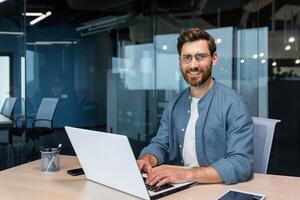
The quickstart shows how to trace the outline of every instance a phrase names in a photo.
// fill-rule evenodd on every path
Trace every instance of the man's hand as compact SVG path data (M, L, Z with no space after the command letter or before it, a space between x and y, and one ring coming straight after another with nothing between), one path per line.
M147 173L147 184L161 186L167 183L181 183L188 182L211 183L219 183L223 182L222 178L214 168L210 166L206 167L198 167L192 168L180 166L168 165L163 165L156 167L158 162L155 156L151 154L144 154L137 162L139 168L142 172Z
M147 173L147 177L151 176L152 171L153 167L157 165L157 159L151 154L146 154L144 155L139 159L137 161L138 166L141 172ZM148 184L149 183L148 178L147 179L146 183Z
M190 168L178 166L164 165L163 165L153 168L152 172L149 176L148 174L148 181L150 185L154 185L161 186L168 183L179 183L188 182L193 180L193 176L192 169Z
M148 177L148 184L153 185L161 186L167 183L180 183L189 182L210 183L219 183L223 182L222 178L220 176L214 168L210 166L206 167L201 167L191 168L179 166L167 165L161 165L163 166L159 166L152 169L152 173Z
M140 160L137 160L137 163L140 171L145 173L150 174L152 172L152 168L151 164L147 161L142 159L138 159Z

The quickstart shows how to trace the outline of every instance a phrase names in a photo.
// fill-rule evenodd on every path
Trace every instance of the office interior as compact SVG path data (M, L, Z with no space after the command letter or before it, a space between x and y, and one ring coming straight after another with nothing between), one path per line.
M212 68L215 79L236 90L248 103L253 116L282 120L276 127L269 163L268 173L295 176L300 176L300 86L300 44L299 40L300 18L300 3L296 0L233 0L229 1L213 0L169 0L165 1L149 0L92 0L88 1L70 0L1 0L0 5L0 109L7 97L17 97L11 118L12 124L0 127L0 171L40 158L40 147L55 147L61 143L62 147L61 154L74 155L74 151L64 130L64 126L71 126L120 134L128 136L135 155L147 144L156 133L164 109L170 98L188 86L181 75L176 47L178 35L185 29L193 27L203 28L216 39L219 63ZM40 116L47 115L50 106L41 102L49 98L58 100L53 109L54 114L49 116L50 127L35 127L34 121ZM42 17L41 22L34 19Z

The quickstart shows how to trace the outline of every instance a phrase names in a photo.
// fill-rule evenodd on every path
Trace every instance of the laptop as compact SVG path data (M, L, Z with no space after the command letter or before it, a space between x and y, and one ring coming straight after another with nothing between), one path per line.
M70 127L65 127L66 131L77 156L87 178L88 179L95 182L121 191L146 200L159 198L190 187L193 183L191 182L179 184L169 184L161 188L150 188L145 185L144 178L139 169L128 139L127 136L108 133L89 130Z

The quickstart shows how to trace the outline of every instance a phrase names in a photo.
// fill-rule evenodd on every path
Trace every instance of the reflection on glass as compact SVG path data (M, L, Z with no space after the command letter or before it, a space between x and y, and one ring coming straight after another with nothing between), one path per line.
M130 90L141 90L154 89L154 79L153 56L154 50L153 44L143 44L139 45L127 45L122 48L124 48L123 53L124 51L124 58L113 58L112 60L113 66L112 64L113 73L118 73L120 76L121 82L124 83L124 87Z
M0 54L0 78L1 82L0 87L0 107L3 105L5 98L9 97L10 89L10 57L8 56L1 56Z
M268 37L268 30L265 26L264 28L258 28L237 30L237 60L236 64L237 68L236 80L237 88L236 88L239 94L246 99L250 106L251 112L252 110L252 115L256 116L267 117L268 115L268 106L264 106L268 104ZM238 61L243 58L244 62ZM252 42L257 41L259 42Z
M233 27L226 27L222 28L211 29L207 30L207 32L212 35L215 39L219 41L219 43L217 42L218 63L213 67L213 77L214 77L220 82L230 87L233 87L233 79L232 81L233 73L233 42L234 44L233 36L234 32L233 31Z

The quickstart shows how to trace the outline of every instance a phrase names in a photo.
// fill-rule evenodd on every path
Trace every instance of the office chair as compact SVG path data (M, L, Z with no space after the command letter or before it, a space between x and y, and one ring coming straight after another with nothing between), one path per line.
M27 158L27 160L32 160L36 158L34 157L38 157L36 153L35 147L36 145L36 141L39 141L40 137L42 136L51 134L53 131L53 121L57 106L59 102L59 98L43 98L41 102L37 112L35 116L25 116L27 117L21 116L15 119L15 126L12 130L12 134L10 135L19 136L23 136L23 132L25 132L25 144L26 144L30 145L31 152L32 153L27 154L27 156L31 155L32 156ZM28 125L26 127L26 124L30 124ZM13 143L12 138L11 141ZM20 121L22 122L17 122Z
M13 121L13 111L16 104L16 102L18 98L16 97L9 97L7 98L6 98L1 109L1 110L0 114L9 119L12 121ZM0 129L6 129L10 130L8 129L14 124L5 124L0 127Z
M0 114L10 119L12 119L12 116L13 112L17 99L17 97L9 97L7 98L6 98L1 109L1 110Z
M43 98L39 107L35 118L29 117L27 117L27 121L32 120L31 127L27 128L26 133L27 131L27 141L31 139L32 140L39 139L40 136L50 134L53 130L53 121L56 110L59 100L58 98Z
M35 116L20 116L15 119L14 126L11 130L11 135L19 136L23 135L24 130L25 132L25 142L27 143L31 140L39 139L39 137L43 135L50 134L53 130L53 121L55 113L59 100L58 98L43 98L41 102L37 112ZM27 127L26 124L30 124ZM26 123L25 121L26 118Z
M281 121L280 120L264 118L254 117L252 117L254 125L254 133L253 137L254 151L254 172L257 173L261 173L266 174L267 172L270 154L272 145L273 137L276 124Z
M0 113L3 116L7 118L13 122L13 112L18 98L16 97L10 97L6 98L2 106ZM8 144L9 144L9 140L10 136L9 133L9 129L12 127L13 123L7 123L0 125L0 129L8 130L8 142L0 142L1 145L5 145L7 149L7 157L6 162L7 160L7 166L11 166L9 164L11 159L10 156L10 148Z

